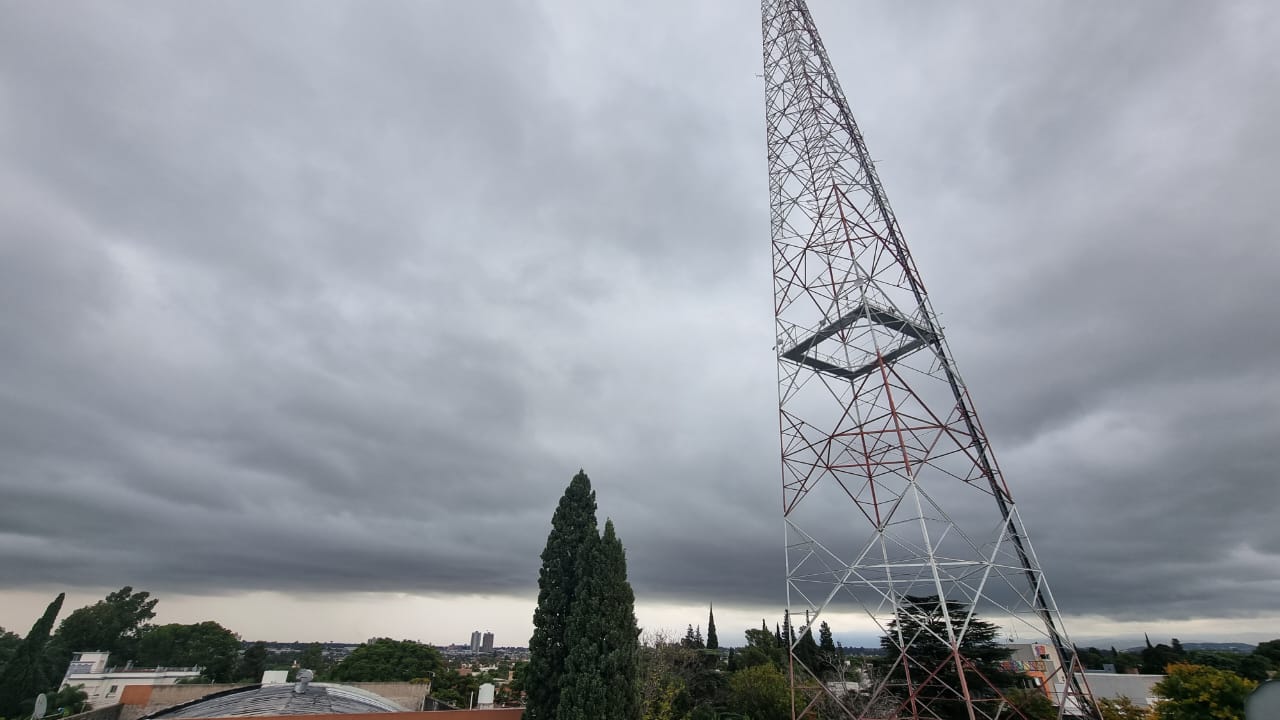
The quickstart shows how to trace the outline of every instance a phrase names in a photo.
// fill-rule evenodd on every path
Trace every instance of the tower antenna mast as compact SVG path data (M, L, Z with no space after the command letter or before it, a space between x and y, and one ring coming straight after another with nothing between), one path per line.
M1025 527L995 458L805 1L762 0L764 59L787 585L787 617L807 620L793 637L789 657L793 717L913 718L1017 719L1024 697L1009 692L1019 684L1038 684L1064 717L1098 717ZM862 618L881 635L886 658L854 694L830 689L822 662L795 652L815 622L830 617ZM1002 637L1032 640L1026 646L996 641Z

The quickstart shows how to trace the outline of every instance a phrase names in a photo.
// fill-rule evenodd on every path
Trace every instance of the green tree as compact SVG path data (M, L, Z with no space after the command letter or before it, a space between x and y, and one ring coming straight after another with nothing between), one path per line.
M56 712L61 718L87 711L92 707L87 700L88 696L80 684L74 686L68 685L63 687L49 697L48 702L48 708L50 713Z
M562 680L568 653L566 642L567 627L579 585L580 557L589 544L598 539L595 495L587 475L580 470L567 487L552 518L552 528L541 556L538 603L533 616L534 632L530 642L530 663L525 676L526 707L523 717L527 720L554 720L560 703Z
M1097 703L1102 714L1103 720L1150 720L1151 714L1146 708L1136 705L1127 696L1118 699L1106 698L1100 698Z
M1010 716L1012 720L1058 720L1059 716L1058 709L1041 689L1031 689L1013 688L1004 691L1006 702L1017 712Z
M836 649L831 629L826 621L821 621L819 628L819 649L825 652L835 653Z
M819 628L818 657L818 669L823 679L829 680L837 678L843 666L843 655L836 647L831 629L826 621L821 621Z
M773 664L764 664L747 668L734 673L729 682L729 705L733 711L754 720L786 720L791 717L790 708L790 692L787 678Z
M701 649L705 648L705 643L702 637L700 626L696 632L692 624L688 624L685 637L681 641L681 646L691 649Z
M237 668L236 674L239 679L251 682L260 682L267 667L268 650L265 642L258 641L246 648ZM320 668L302 664L300 659L300 666L318 673Z
M639 630L634 616L634 595L627 578L625 552L611 520L607 520L602 537L588 541L579 556L579 585L566 630L566 644L568 652L557 720L636 720L640 718L638 679Z
M1140 670L1142 662L1140 656L1129 652L1118 652L1114 646L1110 648L1111 662L1115 664L1117 673L1125 673L1131 670Z
M1210 651L1199 650L1186 653L1184 662L1189 664L1206 666L1235 673L1247 679L1261 682L1268 679L1272 665L1266 657L1255 653L1245 654L1234 652Z
M203 676L212 682L230 682L238 678L236 672L241 646L240 638L233 632L213 620L192 624L170 624L146 627L140 634L137 640L136 660L140 665L154 667L201 667Z
M66 596L60 593L49 605L16 649L0 676L0 717L16 717L30 714L36 696L47 689L54 681L47 676L45 652L55 620Z
M678 678L668 674L657 672L651 673L648 669L650 665L642 663L643 672L641 680L641 697L642 717L646 720L677 720L685 716L677 710L684 688Z
M439 652L434 647L410 640L397 641L387 638L377 638L371 642L359 645L352 653L334 666L330 674L333 680L341 682L401 682L430 677L434 672L438 683L444 668L444 662Z
M1141 652L1141 672L1145 674L1164 674L1167 666L1171 664L1183 661L1184 657L1180 642L1175 638L1176 647L1162 643L1152 646L1148 638L1146 642L1146 646Z
M64 671L73 652L93 650L111 652L111 660L117 663L136 658L136 642L146 623L155 617L154 609L158 601L144 591L134 592L132 587L127 586L108 594L103 601L72 611L59 625L52 644L57 656L57 662Z
M6 630L0 626L0 672L2 672L4 667L22 642L22 638L17 634Z
M1274 667L1270 660L1263 656L1254 654L1242 656L1236 672L1244 678L1258 682L1267 681Z
M719 645L714 618L714 609L712 604L709 609L708 628L706 638L706 645L707 649L718 649Z
M463 675L454 668L446 668L436 674L431 684L431 692L433 697L458 708L466 708L474 693L477 693L480 684L479 677L474 674Z
M957 649L970 695L975 702L992 707L1000 702L997 690L1016 688L1019 676L1002 668L1000 663L1011 656L1012 651L997 642L999 627L974 616L968 620L968 627L954 650L949 641L948 624L954 629L962 626L970 612L963 603L943 602L936 596L905 596L880 643L886 654L881 662L892 690L899 698L907 698L914 684L917 701L944 720L969 717L967 705L960 693L960 672L955 659Z
M744 633L748 646L736 655L736 662L739 668L744 668L766 663L771 664L780 669L783 665L783 651L779 648L775 632L767 630L767 626L762 619L762 627L758 629L747 629Z
M1107 653L1095 647L1088 647L1083 649L1075 648L1076 653L1080 663L1085 669L1101 670L1103 665L1111 662Z
M528 661L517 661L512 668L512 680L508 685L517 695L525 693L525 681L528 664Z
M299 667L312 670L316 673L318 678L321 674L327 673L329 668L329 661L325 658L324 651L324 647L319 643L311 643L301 652L298 658ZM248 651L246 651L246 658L248 655ZM260 679L261 674L257 675Z
M1153 687L1153 692L1161 699L1156 702L1154 716L1158 720L1243 720L1245 702L1249 694L1257 687L1257 683L1243 678L1233 673L1214 668L1175 662L1167 667L1167 676Z
M820 649L813 636L811 625L807 623L801 636L795 647L795 657L801 663L812 673L820 676L822 670L820 656Z
M1257 644L1252 654L1268 659L1272 666L1280 668L1280 639L1274 639Z
M652 638L640 648L639 680L642 710L641 715L646 719L663 717L682 720L722 707L728 677L718 670L719 652L688 647L682 642L660 635Z

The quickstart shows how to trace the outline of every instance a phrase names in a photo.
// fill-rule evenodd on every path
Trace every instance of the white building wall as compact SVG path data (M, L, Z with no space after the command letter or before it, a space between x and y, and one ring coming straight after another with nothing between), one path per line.
M82 652L74 654L63 679L63 686L81 686L86 693L88 702L97 707L118 703L124 688L130 685L172 685L183 679L200 678L200 668L112 668L107 666L109 653L104 652Z

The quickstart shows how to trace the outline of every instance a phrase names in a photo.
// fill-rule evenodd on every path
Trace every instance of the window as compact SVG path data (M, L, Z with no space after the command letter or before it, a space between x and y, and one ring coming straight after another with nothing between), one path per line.
M117 691L119 686L117 685L111 685L109 689L107 694L110 695L114 695Z

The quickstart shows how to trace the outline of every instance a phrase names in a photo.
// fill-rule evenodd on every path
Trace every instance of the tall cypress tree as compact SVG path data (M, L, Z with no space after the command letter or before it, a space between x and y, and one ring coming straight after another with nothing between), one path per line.
M692 624L688 624L686 634L680 643L682 647L689 649L698 649L704 646L700 637L700 628L696 635Z
M822 673L829 677L839 669L842 658L836 647L831 629L825 620L820 623L819 632L818 655L819 659L818 666Z
M709 613L708 628L706 638L706 645L707 649L719 649L718 640L714 618L714 609L712 604L709 609Z
M569 483L552 518L552 528L541 556L538 604L534 614L534 632L530 642L530 659L525 676L527 700L523 717L527 720L555 720L561 699L562 678L568 653L566 630L579 587L582 564L579 560L585 550L598 541L595 495L587 475L580 470Z
M566 638L568 652L557 720L639 720L641 712L638 681L639 633L634 614L634 594L627 579L625 553L611 520L606 520L603 537L589 542L579 561L580 584L568 623Z
M800 638L795 650L795 656L806 668L815 673L819 671L819 648L813 636L811 628L806 624L803 635Z
M46 675L43 656L56 618L61 609L65 595L60 593L36 622L18 647L0 675L0 717L16 717L30 714L32 702L39 693L49 689L50 682Z
M833 634L828 624L825 620L820 623L819 642L819 649L825 652L833 653L837 650L833 638Z

